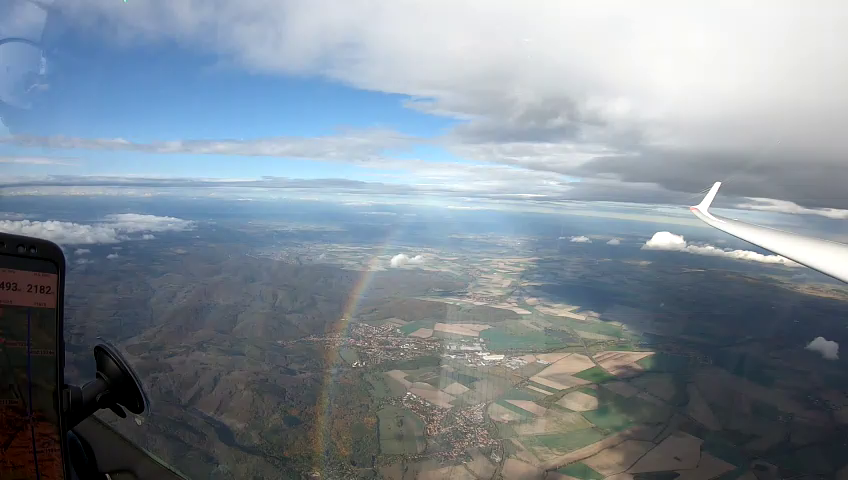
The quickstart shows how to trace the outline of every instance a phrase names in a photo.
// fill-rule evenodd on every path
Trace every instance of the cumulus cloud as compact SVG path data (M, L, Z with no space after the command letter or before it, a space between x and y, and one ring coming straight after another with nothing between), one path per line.
M607 245L614 245L612 246L620 245L620 240L616 238L613 238L606 242Z
M141 238L143 240L152 240L156 238L154 235L150 234L143 234Z
M194 228L194 222L172 217L136 214L116 214L106 216L104 221L96 224L84 224L51 220L45 221L19 220L0 220L0 231L46 239L64 245L103 244L117 243L129 239L128 233L182 231ZM79 249L75 254L80 255L88 253L88 249Z
M591 239L586 236L573 236L571 237L570 238L570 242L577 243L592 243Z
M823 337L819 336L810 342L805 348L808 350L815 351L821 354L825 359L832 360L838 360L838 352L839 346L837 342L827 340Z
M454 119L456 127L438 142L467 158L591 178L606 178L660 185L671 190L697 192L711 182L748 169L756 174L739 176L726 185L724 193L786 199L808 207L842 200L848 139L838 126L848 124L848 67L842 46L848 42L848 20L841 0L821 0L813 10L791 0L779 0L751 9L733 0L694 0L677 9L665 1L601 0L590 4L544 0L530 4L508 0L490 0L482 14L478 2L468 0L394 1L279 0L218 1L212 8L199 0L126 2L68 1L63 16L118 46L178 42L183 48L220 55L225 63L276 74L317 75L361 89L405 95L407 108ZM202 145L176 141L142 148L160 152L229 152L290 155L289 148L274 140L256 145L209 141ZM140 148L119 138L109 148ZM345 147L328 155L349 155ZM817 168L797 169L801 161ZM214 25L215 39L210 42L209 27Z
M110 259L115 259L119 258L119 254L115 253L111 253L106 256L106 258L112 260Z
M761 263L778 264L793 266L798 266L795 262L778 255L764 255L753 251L741 250L723 249L710 245L691 245L687 243L682 235L678 235L665 231L661 231L654 234L641 248L644 250L659 250L685 252L699 255L723 257L741 260L752 261Z
M76 259L74 263L78 265L81 265L93 263L94 262L86 258L79 258L81 259Z
M424 258L422 255L418 255L411 257L405 254L398 254L391 258L390 263L391 267L395 268L403 266L409 264L409 265L424 264Z
M74 255L80 256L78 255L84 255L89 253L92 251L89 249L83 248L79 248L74 251Z

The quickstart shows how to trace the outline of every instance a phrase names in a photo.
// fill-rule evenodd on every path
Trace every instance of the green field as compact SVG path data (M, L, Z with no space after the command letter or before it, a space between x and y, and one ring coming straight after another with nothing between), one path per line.
M605 335L618 338L624 337L621 327L601 321L581 321L558 316L544 315L545 319L552 324L554 328L565 329L571 329L585 332Z
M556 392L561 391L565 391L563 390L558 390L552 387L541 384L531 381L530 381L526 384L531 385L544 390L556 393Z
M501 326L485 330L480 333L480 338L484 340L490 351L518 350L533 351L544 351L565 345L560 339L551 336L539 331L529 329L518 331Z
M558 469L557 472L576 478L590 480L600 480L604 478L604 476L583 463L578 462Z
M421 328L428 328L432 329L436 322L430 321L414 321L398 328L404 335L408 335L416 331Z
M387 406L377 412L379 427L379 440L381 454L413 454L422 452L427 444L424 435L424 423L418 416L408 410L392 406Z
M441 372L441 376L447 380L449 385L449 383L457 382L465 386L470 388L471 384L479 380L479 378L461 373L460 371L455 371L451 372L444 370Z
M393 363L385 363L385 367L381 364L381 368L386 368L386 370L391 370L395 369L407 371L441 366L442 361L440 356L424 356L415 358L400 360Z
M343 361L350 365L351 365L355 362L361 361L357 353L354 349L347 347L343 347L339 349L339 355Z
M520 400L538 401L546 396L546 395L533 391L525 389L519 389L515 388L507 392L503 395L503 399Z
M389 396L402 396L406 394L407 390L405 386L397 380L385 374L382 374L382 380L387 387L390 394Z
M510 410L517 414L522 415L524 420L530 419L536 416L532 413L527 411L504 400L500 400L495 403L501 406Z
M582 387L583 388L578 388L577 391L596 397L600 396L599 395L597 390L592 388Z
M636 424L654 424L664 422L671 416L672 412L669 408L656 405L635 397L627 398L612 394L612 395L605 394L599 397L601 405L597 410L581 413L587 420L601 429L613 432L622 431Z
M573 376L595 383L601 383L607 381L615 380L617 378L610 374L601 368L596 366L583 371L578 373Z
M578 430L566 433L545 435L529 436L520 437L521 442L530 449L539 448L546 448L554 451L561 455L578 449L604 439L604 435L597 429L590 428L588 429Z
M382 399L391 396L393 396L386 382L382 379L382 375L378 373L372 373L365 376L365 378L370 385L370 394L376 399Z
M693 365L693 358L682 355L676 355L660 352L657 353L639 360L636 363L645 368L646 371L657 372L675 373L680 374L688 374Z

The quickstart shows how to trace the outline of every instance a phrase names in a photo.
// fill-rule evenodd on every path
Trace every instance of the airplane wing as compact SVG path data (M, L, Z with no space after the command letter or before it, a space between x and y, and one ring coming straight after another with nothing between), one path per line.
M706 196L698 205L689 208L702 221L715 228L803 265L844 282L848 283L848 245L818 238L805 236L714 215L708 211L722 182L716 182Z

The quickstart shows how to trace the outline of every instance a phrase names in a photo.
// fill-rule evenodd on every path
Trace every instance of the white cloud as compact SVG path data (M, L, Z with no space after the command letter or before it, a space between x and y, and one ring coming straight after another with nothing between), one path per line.
M422 255L418 255L411 257L405 254L398 254L391 258L390 263L391 267L397 268L408 264L412 265L417 264L424 264L424 258Z
M331 135L311 137L279 137L244 140L201 140L185 141L181 140L147 143L138 143L121 138L87 138L66 136L44 137L25 135L17 135L0 138L0 144L10 144L24 147L37 146L61 149L81 149L114 151L118 150L160 154L193 154L216 155L265 156L292 158L302 158L349 162L365 162L381 159L379 153L385 149L402 147L411 143L412 137L387 129L367 129L346 131Z
M193 222L173 217L128 213L130 214L115 214L105 216L107 223L117 230L128 233L147 232L182 231L193 229Z
M156 238L154 235L150 234L143 234L141 238L143 240L152 240Z
M570 238L570 242L577 243L592 243L591 239L585 236L574 236Z
M808 350L819 352L825 359L834 360L838 360L838 352L839 346L837 342L827 340L820 336L810 342L805 348Z
M446 209L455 210L485 210L490 208L480 206L458 205L449 205L445 206Z
M617 246L615 245L620 245L620 240L616 238L611 239L605 244L609 245L612 245Z
M75 264L81 265L93 263L94 262L86 258L75 259Z
M744 203L736 205L736 208L792 214L813 215L818 215L833 219L839 219L841 220L848 219L848 210L844 209L830 208L807 208L790 201L780 200L765 198L749 197L749 199L757 203Z
M194 226L194 222L172 217L163 217L151 215L131 214L106 215L104 222L93 224L84 224L51 220L45 221L19 220L0 220L0 231L46 239L64 245L103 244L118 243L129 239L127 233L178 231L191 230Z
M394 1L338 0L246 0L222 2L151 0L140 2L76 0L63 9L64 16L103 36L103 40L118 45L179 42L184 47L222 56L222 63L270 73L323 76L362 89L406 95L408 107L458 120L458 126L442 143L468 157L544 170L561 171L594 161L598 155L636 153L628 161L652 181L676 188L681 178L723 178L747 163L815 162L819 166L839 166L848 153L848 138L838 126L848 124L848 66L843 47L848 41L848 23L842 0L820 0L812 10L796 1L775 0L765 5L740 5L736 0L691 0L681 7L662 0L599 0L588 5L583 2L490 0L481 12L479 1L463 0ZM274 139L246 147L235 142L161 143L156 151L252 152L291 155L290 148ZM728 156L726 162L711 162L692 154L663 160L670 169L646 168L639 156L655 147L688 153L719 152ZM795 169L758 169L762 176L792 178L800 173ZM331 155L356 157L345 148L320 148ZM584 175L618 174L622 172L587 169ZM802 175L827 175L823 169L810 169ZM119 139L111 142L117 149L129 142ZM792 188L787 181L771 188Z
M89 253L92 251L89 249L83 248L79 248L74 251L74 255L84 255Z
M368 211L366 212L357 212L360 214L365 215L386 216L396 216L397 214L396 212L380 211Z
M0 156L0 164L12 164L35 165L71 166L78 166L78 164L70 161L74 159L62 157L45 157L23 156Z
M664 231L662 232L656 232L645 244L642 249L662 250L679 251L685 251L687 244L682 235L677 235Z
M708 256L716 256L763 263L777 264L781 264L789 266L798 266L795 262L778 255L764 255L753 251L724 249L709 245L689 245L685 240L683 236L674 234L666 231L661 231L654 234L641 248L644 250L655 250L676 251Z
M119 258L119 254L115 253L111 253L106 256L106 258L112 260L110 259L115 259Z

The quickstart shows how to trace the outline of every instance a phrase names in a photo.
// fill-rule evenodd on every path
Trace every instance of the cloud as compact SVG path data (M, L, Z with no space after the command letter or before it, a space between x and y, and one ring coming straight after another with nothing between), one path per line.
M83 248L79 248L74 251L74 255L80 256L78 255L84 255L89 253L92 251L89 249Z
M15 164L38 165L69 166L78 166L78 164L69 160L74 160L73 158L63 157L45 157L23 156L0 156L0 164Z
M103 244L116 243L130 239L127 233L178 231L184 231L194 228L194 222L172 217L136 214L115 214L106 216L104 222L93 224L84 224L51 220L45 221L19 220L0 220L0 231L46 239L64 245ZM77 253L88 249L80 249L74 254L80 255L83 253Z
M424 263L424 258L422 255L418 255L411 257L405 254L398 254L391 258L390 263L391 267L395 268L403 266L409 264L411 265L422 264Z
M479 2L438 0L424 2L349 0L280 1L252 0L207 2L155 0L130 3L75 0L63 12L74 24L117 46L178 43L181 47L218 56L222 63L264 73L319 76L357 88L402 95L408 108L453 120L456 126L438 142L466 158L588 178L655 184L672 191L695 193L715 179L734 178L724 189L729 194L785 199L807 207L848 207L842 191L848 140L839 126L848 124L848 66L842 46L848 41L848 23L841 0L821 0L812 10L790 0L777 0L759 8L744 8L733 0L693 0L681 8L670 8L666 1L601 0L589 6L572 2L542 1L530 5L510 0L491 0L482 14ZM202 145L177 142L145 147L141 151L249 151L290 155L289 148L274 140L248 146L234 142ZM353 153L317 147L329 156L358 156L356 142ZM111 148L125 148L126 140L117 140Z
M183 231L192 229L195 226L193 222L173 217L129 213L127 214L114 214L105 216L107 223L118 231L130 233L143 232L152 232Z
M234 155L245 156L264 156L290 158L303 158L329 161L362 162L381 158L380 153L386 149L403 147L411 144L414 138L389 129L347 130L331 135L311 137L278 137L243 140L179 140L145 143L135 142L120 138L88 138L65 136L12 135L0 138L0 143L20 147L45 147L59 149L79 149L113 151L127 151L156 154Z
M792 214L817 215L833 219L837 219L841 220L848 219L848 209L824 208L808 208L800 206L794 202L764 198L748 198L757 203L744 203L736 205L736 208Z
M820 336L810 342L805 348L805 349L818 352L826 359L831 360L838 360L838 352L839 346L837 342L827 340Z
M572 236L574 237L570 237L570 242L577 243L592 243L591 239L585 236Z
M613 238L606 242L607 245L611 245L616 246L621 244L620 240L616 238Z
M110 259L115 259L119 258L119 254L115 253L111 253L106 256L106 258L112 260Z
M79 258L74 261L75 264L80 265L88 264L93 263L93 261L89 259L85 258Z
M366 215L387 216L395 216L399 215L395 212L383 211L367 211L365 212L358 212L359 214Z
M640 248L644 250L659 250L685 252L699 255L723 257L741 260L752 261L761 263L780 264L790 266L798 266L795 262L778 255L764 255L753 251L724 249L709 245L697 246L699 245L689 245L685 240L683 236L674 234L666 231L655 232L655 234Z
M150 234L143 234L141 238L143 240L152 240L156 238L154 235Z

